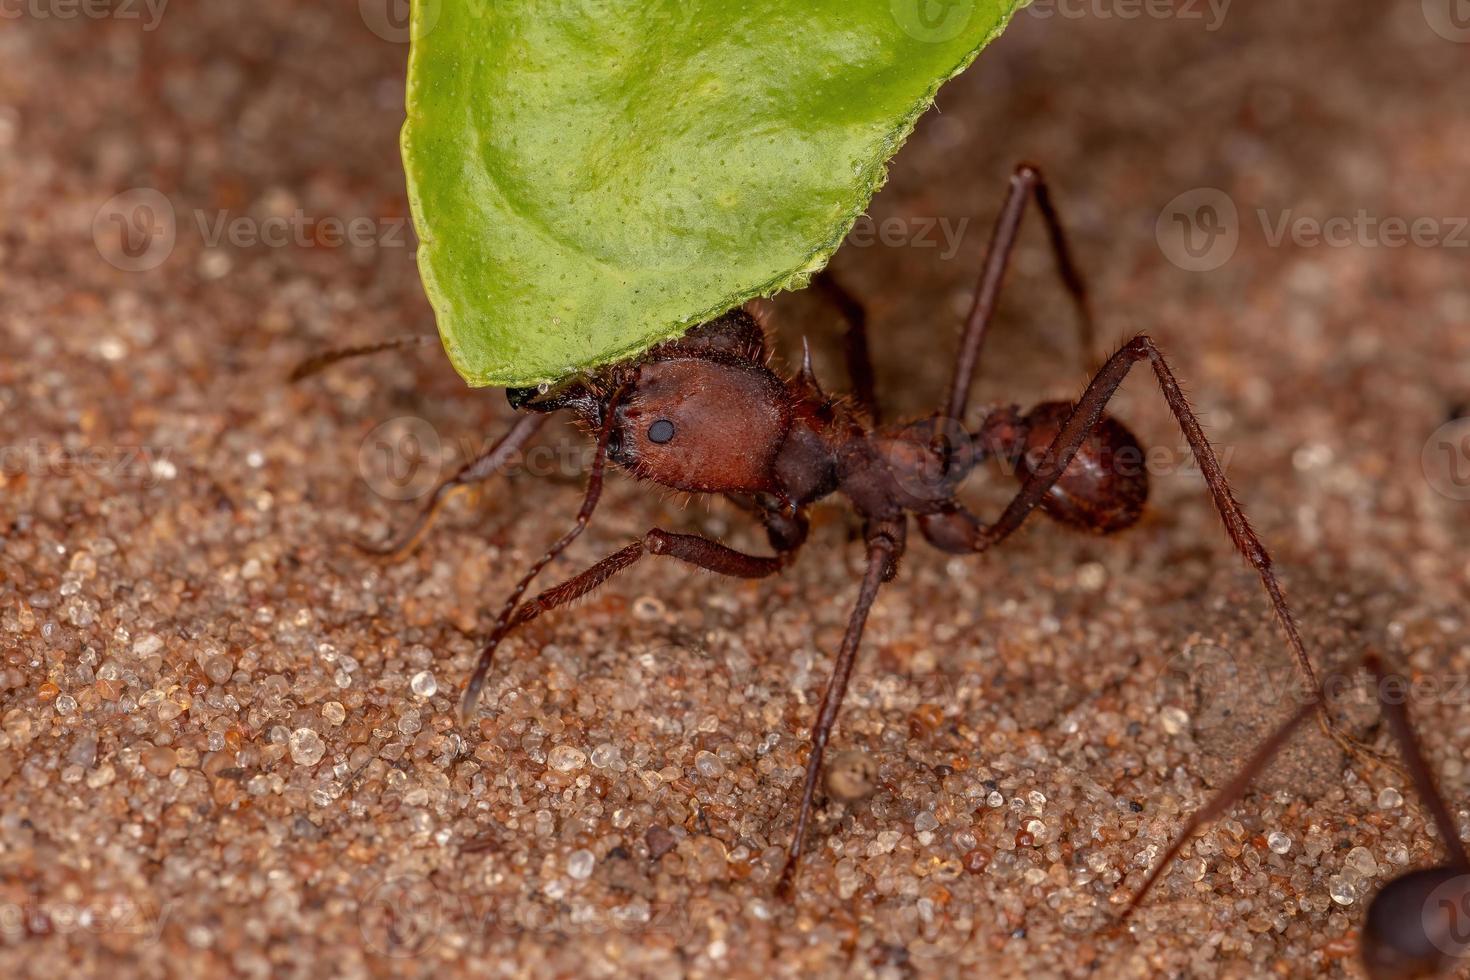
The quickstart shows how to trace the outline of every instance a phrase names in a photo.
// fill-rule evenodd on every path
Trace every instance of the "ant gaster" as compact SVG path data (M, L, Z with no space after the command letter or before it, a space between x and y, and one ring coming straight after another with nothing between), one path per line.
M1140 517L1149 490L1142 450L1132 434L1103 410L1133 365L1147 361L1189 445L1235 546L1259 574L1298 666L1313 690L1316 678L1265 548L1249 525L1192 410L1158 348L1146 334L1136 336L1108 359L1075 403L1047 402L1025 413L1014 406L994 409L973 430L964 426L972 380L1027 203L1034 200L1044 220L1060 275L1078 311L1085 349L1093 336L1087 294L1044 181L1035 166L1018 167L988 247L946 398L939 411L915 421L885 425L874 392L863 307L830 275L818 275L815 282L845 315L852 398L828 397L812 373L809 353L798 374L786 380L771 370L761 326L744 311L733 311L637 358L548 388L508 390L510 404L525 413L497 443L438 488L411 527L374 551L399 554L416 543L450 493L500 472L535 435L548 414L566 410L597 437L597 449L576 521L518 581L502 608L463 696L462 715L473 713L495 650L514 628L587 594L649 555L671 557L721 575L752 579L778 574L794 560L808 533L807 507L834 494L844 498L862 521L867 567L811 731L810 754L780 887L789 890L802 850L825 753L854 665L867 616L883 584L897 575L911 517L929 544L955 555L984 552L1012 535L1034 509L1085 532L1112 533L1132 526ZM761 520L774 554L749 555L702 536L656 528L573 577L522 602L530 581L583 531L597 506L608 461L637 477L676 490L729 497ZM964 477L987 460L1006 461L1022 488L996 520L984 522L954 499ZM329 353L303 364L298 377L343 357L399 345L391 342ZM1342 743L1349 744L1323 714L1323 725Z

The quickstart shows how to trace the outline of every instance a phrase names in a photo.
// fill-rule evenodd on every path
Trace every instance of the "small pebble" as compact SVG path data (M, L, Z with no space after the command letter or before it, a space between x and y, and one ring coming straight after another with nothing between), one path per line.
M865 752L857 749L849 749L836 754L827 764L825 772L825 785L830 796L838 801L849 803L861 800L873 793L877 785L878 768L875 760Z
M581 750L569 745L559 745L552 749L548 755L547 762L551 768L560 772L567 773L579 770L585 767L587 763L587 755Z
M437 682L432 672L427 670L416 673L411 679L410 688L413 694L421 698L431 698L437 691Z
M166 747L154 746L144 751L141 760L145 768L151 773L157 776L166 776L172 772L176 765L177 758L174 750Z
M1366 847L1358 846L1350 850L1345 861L1345 866L1355 871L1363 877L1372 877L1378 873L1378 864L1372 853Z
M649 849L651 859L657 860L674 848L677 842L673 835L665 828L661 826L651 826L645 833L645 841Z
M591 876L595 866L595 858L591 851L584 849L579 849L570 854L567 861L567 872L570 877L577 880L584 880Z
M1341 875L1334 875L1329 880L1329 895L1333 902L1345 906L1353 904L1357 897L1357 890L1354 884Z
M321 761L326 751L326 745L315 730L303 727L292 732L289 738L289 749L292 760L298 765L311 766Z

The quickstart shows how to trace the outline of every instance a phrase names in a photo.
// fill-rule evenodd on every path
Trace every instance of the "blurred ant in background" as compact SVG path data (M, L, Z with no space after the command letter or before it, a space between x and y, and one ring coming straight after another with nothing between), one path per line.
M1388 674L1376 653L1363 659L1374 680L1377 699L1411 779L1447 850L1449 861L1440 866L1408 872L1383 884L1369 906L1362 929L1360 955L1367 973L1376 980L1392 980L1439 975L1465 963L1470 951L1470 862L1455 823L1415 735L1403 699L1389 692L1389 684L1400 679ZM1270 763L1299 727L1327 699L1319 692L1317 698L1304 704L1266 739L1229 783L1186 822L1185 827L1131 899L1123 914L1125 920L1143 901L1182 848L1206 824L1220 817L1245 793L1253 779Z

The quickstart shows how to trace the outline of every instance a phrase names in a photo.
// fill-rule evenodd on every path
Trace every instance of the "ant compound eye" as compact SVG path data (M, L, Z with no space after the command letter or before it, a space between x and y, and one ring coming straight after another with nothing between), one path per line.
M656 420L649 428L647 434L650 441L656 444L664 444L670 442L674 436L675 430L673 423L665 419Z

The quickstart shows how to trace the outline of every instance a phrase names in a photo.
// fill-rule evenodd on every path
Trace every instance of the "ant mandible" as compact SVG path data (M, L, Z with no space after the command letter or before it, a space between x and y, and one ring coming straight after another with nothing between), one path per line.
M1441 975L1453 967L1463 967L1470 956L1470 861L1454 821L1415 735L1403 698L1390 694L1390 684L1404 679L1388 674L1379 655L1370 653L1362 659L1375 681L1377 700L1410 777L1449 855L1445 865L1408 872L1391 879L1379 890L1366 911L1359 952L1366 973L1375 980L1394 980ZM1328 699L1320 690L1262 742L1239 772L1191 818L1124 908L1123 922L1139 907L1182 848L1205 825L1223 815L1244 794L1253 780L1285 746L1298 727Z
M380 554L402 554L417 543L451 493L499 473L532 440L550 413L568 410L598 441L576 522L520 577L504 604L465 689L461 717L472 716L497 647L515 628L593 591L648 556L668 556L721 575L754 580L776 574L792 563L808 534L807 508L823 498L840 494L862 520L867 567L814 722L797 817L779 887L789 893L804 844L825 753L853 669L866 619L883 583L895 578L906 544L910 516L928 543L952 554L981 554L1008 538L1035 509L1073 528L1104 534L1127 529L1139 520L1149 491L1142 450L1128 429L1103 411L1133 365L1147 361L1189 445L1234 545L1258 573L1308 688L1317 689L1315 674L1269 557L1234 496L1225 474L1171 370L1152 339L1140 333L1109 358L1075 403L1046 402L1026 413L1013 406L991 411L974 430L963 427L972 381L1028 201L1034 201L1044 221L1060 276L1078 313L1084 348L1090 348L1092 321L1088 294L1039 168L1017 167L987 249L945 402L937 412L916 421L885 425L875 394L863 307L828 273L815 282L847 319L847 363L854 393L850 398L829 397L814 377L808 352L799 373L787 380L772 371L762 327L744 310L732 311L638 357L545 389L508 389L509 402L524 414L490 449L436 489L412 526L385 544L367 547ZM655 529L560 584L521 601L532 580L580 535L596 511L609 461L641 479L683 492L725 495L760 520L774 554L749 555L702 536ZM1021 481L1021 488L997 519L986 524L954 499L959 485L975 467L989 460L1007 461ZM325 353L301 365L295 379L345 357L424 341L416 337ZM1322 726L1345 747L1354 747L1323 712Z

